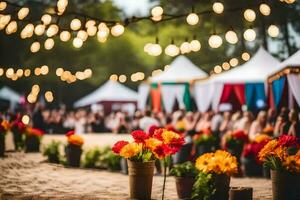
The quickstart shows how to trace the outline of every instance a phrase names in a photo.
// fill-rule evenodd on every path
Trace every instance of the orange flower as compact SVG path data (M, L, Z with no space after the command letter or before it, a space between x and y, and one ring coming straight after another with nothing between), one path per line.
M138 144L134 142L132 143L130 143L126 145L122 148L120 152L120 156L121 156L128 159L133 157L139 154L142 150L142 145L140 144Z
M259 143L267 141L270 141L271 139L272 138L268 135L264 134L260 134L256 136L254 140L254 142Z
M155 151L154 150L157 146L162 145L162 141L159 140L155 138L150 138L146 140L145 143L145 147L151 150L151 151Z
M3 120L1 124L1 126L5 129L3 130L7 130L5 131L9 130L10 126L10 123L6 120Z
M72 135L68 137L68 143L71 144L81 146L84 144L84 140L81 136L74 134L76 135Z
M283 163L283 165L288 171L296 173L300 173L300 150L298 150L298 151L295 155L287 156Z
M274 151L277 147L278 146L278 142L275 140L271 140L271 141L267 143L259 153L259 160L263 162L265 161L267 157L274 155Z
M174 139L179 139L180 137L180 135L179 134L172 131L164 130L162 133L163 142L166 144L170 144Z

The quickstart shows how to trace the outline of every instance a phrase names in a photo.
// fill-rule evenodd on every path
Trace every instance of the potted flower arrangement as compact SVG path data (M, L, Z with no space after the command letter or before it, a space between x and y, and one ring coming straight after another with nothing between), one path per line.
M299 199L300 195L300 142L298 137L292 136L283 135L276 139L272 140L265 145L263 149L259 153L259 158L265 165L271 169L272 190L273 196L273 200L294 200Z
M23 143L23 136L25 132L26 134L26 128L27 128L25 124L21 121L18 119L14 121L11 124L11 130L13 134L13 139L14 145L16 150L18 150L22 148L24 144Z
M155 133L148 134L140 130L134 131L131 134L134 140L133 142L119 141L112 147L112 151L118 155L127 159L129 176L130 192L130 198L135 199L151 199L152 184L154 169L154 163L156 159L164 160L164 165L166 169L166 158L177 152L181 147L184 143L184 139L182 135L165 129L158 129L153 132ZM166 177L166 173L165 172L163 185L162 200L164 197L164 193Z
M53 140L50 144L46 146L43 152L43 155L46 156L47 156L49 162L52 163L57 163L57 165L60 161L60 156L59 147L61 143L58 141Z
M196 167L200 172L196 179L193 190L193 194L192 199L203 199L224 200L228 200L229 194L230 176L238 172L238 168L237 159L228 152L222 150L218 150L213 153L207 153L197 158L196 163Z
M186 162L181 164L179 164L175 165L170 171L170 174L174 176L175 176L176 184L176 188L179 199L190 199L192 194L193 185L195 181L195 177L197 176L198 172L193 163L189 161Z
M6 120L1 120L0 125L0 157L4 157L5 153L5 136L7 132L8 131L10 126L9 127L9 122Z
M246 144L248 141L248 136L245 132L240 130L240 131L231 132L225 135L225 142L224 149L225 149L237 158L238 160L239 161L241 154L243 150L244 144Z
M25 133L25 152L39 152L40 150L40 141L44 133L42 130L36 128L28 127L27 126Z
M262 163L259 159L258 155L261 149L271 140L270 136L263 134L259 134L261 135L256 136L254 140L254 141L245 145L242 154L241 160L243 171L245 176L261 176L263 172Z
M66 135L68 143L65 148L66 162L67 162L66 164L71 167L79 167L80 165L81 156L82 152L82 146L84 143L84 141L82 137L76 134L75 133L73 130L66 132Z
M203 131L202 131L199 133L195 135L194 135L193 139L196 146L196 155L197 157L205 153L211 152L215 150L215 146L217 139L217 137L213 135L212 131L208 129Z

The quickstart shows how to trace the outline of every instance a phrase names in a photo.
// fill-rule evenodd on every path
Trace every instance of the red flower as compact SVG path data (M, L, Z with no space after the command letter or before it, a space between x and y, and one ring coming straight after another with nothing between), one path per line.
M27 128L27 131L29 135L42 136L44 133L42 130L35 128Z
M70 137L70 136L75 134L75 131L73 130L68 131L65 135L68 137Z
M116 142L112 148L112 150L114 153L119 154L121 150L125 145L129 144L129 142L125 141L119 141L117 142Z
M174 154L178 152L180 148L184 145L185 142L184 137L180 136L182 137L172 139L171 143L170 141L169 147L171 148L172 152L171 154Z
M11 126L15 128L17 128L17 129L20 133L24 133L26 129L26 126L23 122L19 121L13 121Z
M244 143L248 142L248 135L244 133L246 132L240 130L241 131L237 131L232 134L233 138L235 138L235 139L243 141Z
M159 159L162 159L172 154L172 150L168 145L162 144L164 145L160 145L155 148L153 152L155 156Z
M161 141L163 141L163 139L162 134L164 130L161 128L155 130L153 135L151 136Z
M152 137L156 130L160 128L159 127L155 125L152 125L149 129L149 136Z
M279 137L278 141L278 145L286 147L300 147L300 142L298 137L294 136L287 135L283 135Z
M133 131L131 134L134 139L136 143L145 143L145 140L149 138L149 135L143 131L141 130L135 130L137 131Z

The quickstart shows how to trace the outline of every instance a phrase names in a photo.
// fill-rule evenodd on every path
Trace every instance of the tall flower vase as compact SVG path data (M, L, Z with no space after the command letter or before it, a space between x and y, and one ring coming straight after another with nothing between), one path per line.
M299 199L300 195L300 176L299 174L295 174L279 171L271 170L272 189L273 199L274 200L295 200Z
M149 200L151 199L152 185L154 170L154 165L155 167L154 161L146 162L135 162L128 160L127 159L128 167L129 178L130 192L130 198L133 199Z
M0 157L4 157L5 153L5 133L0 133Z
M31 135L27 135L25 141L25 152L39 152L40 150L40 138L37 136Z
M80 167L81 156L82 152L81 146L76 145L72 144L68 144L65 148L65 152L67 163L68 166L73 167Z
M228 200L229 196L230 184L230 176L228 176L225 174L213 174L212 179L214 185L216 190L214 194L212 199L215 200Z

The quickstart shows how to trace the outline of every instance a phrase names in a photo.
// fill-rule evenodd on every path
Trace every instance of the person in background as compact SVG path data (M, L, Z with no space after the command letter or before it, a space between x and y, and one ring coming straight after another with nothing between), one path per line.
M242 118L242 114L241 111L238 111L234 113L231 118L230 125L232 131L234 131L238 130L238 126L237 128L240 119Z
M223 119L222 113L219 111L218 110L212 118L211 121L211 130L214 134L218 136L219 134L220 127L222 123Z
M45 125L42 113L43 107L41 104L37 103L33 112L32 117L33 127L36 128L40 129L44 131L45 131Z
M252 123L254 119L254 118L253 114L249 111L245 111L243 112L243 116L236 124L236 130L242 130L247 134L248 134Z
M159 127L160 125L159 121L150 115L152 114L150 110L146 110L145 112L145 116L141 118L139 123L139 127L146 132L149 132L149 128L152 126L156 126Z
M270 108L268 111L267 116L267 122L270 126L274 127L276 122L276 113L274 109Z
M253 141L257 135L261 134L263 131L267 126L267 115L266 111L260 111L257 116L256 120L251 124L249 132L249 139Z
M227 131L231 130L231 113L229 111L225 111L227 112L224 112L223 116L223 120L220 126L219 133L220 133L219 137L221 138L224 134L226 134Z
M300 126L299 113L296 111L295 110L291 110L289 114L289 119L291 123L288 133L288 135L290 135L300 137Z

